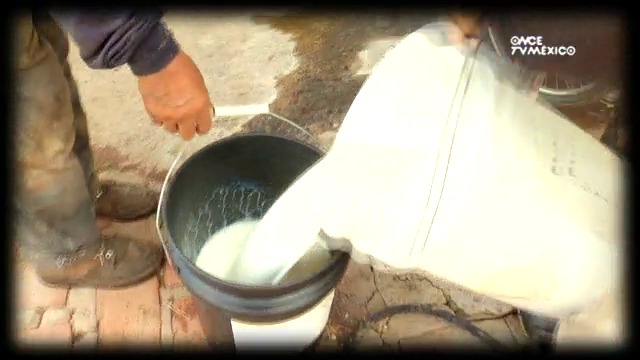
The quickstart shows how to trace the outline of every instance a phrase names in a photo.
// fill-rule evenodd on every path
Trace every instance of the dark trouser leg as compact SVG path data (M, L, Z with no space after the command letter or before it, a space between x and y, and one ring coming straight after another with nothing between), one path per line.
M81 103L76 83L73 78L67 59L69 48L68 38L47 12L34 15L34 25L39 36L47 40L52 46L62 67L69 88L72 107L74 115L74 126L76 135L73 150L81 163L90 193L94 199L98 197L100 190L104 191L103 195L97 203L96 208L99 215L118 220L132 220L152 213L157 203L157 195L143 185L119 184L108 181L102 184L103 188L101 189L93 165L93 159L87 125L87 119Z
M93 157L87 125L87 119L80 100L76 83L71 73L70 67L67 61L65 60L63 69L70 89L71 100L74 116L74 126L76 134L73 150L81 163L85 177L85 181L93 200L99 195L99 185L97 176L94 168Z
M15 70L17 78L16 99L18 117L15 136L17 141L16 172L18 179L16 188L17 222L17 235L24 249L36 266L36 271L43 281L53 286L88 286L105 288L131 285L153 275L162 262L162 251L158 246L133 240L122 235L101 237L97 227L94 202L98 183L94 174L85 116L67 63L68 43L65 35L48 16L37 16L35 22L30 16L19 18L16 28Z
M58 58L48 41L37 33L29 15L18 18L15 31L16 41L14 68L16 75L16 88L15 99L17 107L16 133L17 179L16 190L18 210L18 236L24 248L37 265L61 267L83 252L99 246L99 235L94 212L93 197L88 190L86 177L79 158L74 151L75 142L74 107L71 100L71 92Z
M75 139L73 151L79 159L81 163L89 190L93 197L97 197L99 190L98 180L94 169L93 156L90 144L90 139L87 124L87 118L81 103L76 82L73 77L68 61L69 45L69 41L67 36L47 12L34 15L34 26L39 36L47 40L51 45L62 67L65 78L69 87L71 103L73 111L73 121L75 132Z
M615 152L622 157L626 157L628 149L627 138L627 127L624 121L623 115L621 112L625 109L620 105L615 105L621 108L612 113L613 117L607 126L601 138L601 141Z

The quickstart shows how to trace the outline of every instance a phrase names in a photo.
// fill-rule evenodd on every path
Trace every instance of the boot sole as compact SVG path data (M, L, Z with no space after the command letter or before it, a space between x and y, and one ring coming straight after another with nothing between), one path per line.
M157 266L153 267L133 278L124 279L121 281L110 284L94 284L81 281L83 280L71 281L53 281L45 279L41 277L41 281L46 285L50 287L57 288L89 287L99 289L114 289L134 286L150 278L158 272L164 263L162 258L160 262Z

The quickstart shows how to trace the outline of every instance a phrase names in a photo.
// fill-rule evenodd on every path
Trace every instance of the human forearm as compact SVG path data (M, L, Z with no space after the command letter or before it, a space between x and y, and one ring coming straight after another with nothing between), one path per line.
M89 67L96 69L112 69L128 63L134 75L141 76L154 73L165 67L176 55L179 51L179 46L162 20L163 13L159 10L148 12L122 11L84 12L74 12L54 11L50 12L54 18L67 33L72 37L79 47L81 57Z

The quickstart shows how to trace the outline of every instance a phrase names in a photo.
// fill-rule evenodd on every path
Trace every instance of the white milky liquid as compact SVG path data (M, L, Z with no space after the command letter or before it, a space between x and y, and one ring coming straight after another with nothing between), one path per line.
M238 221L217 231L209 238L200 251L195 262L198 267L212 276L228 281L250 285L268 285L273 283L274 279L264 276L255 276L264 267L263 263L271 264L271 258L267 255L252 263L247 262L243 255L249 250L248 241L259 224L258 220L247 219ZM329 252L326 248L316 245L306 252L287 273L282 279L278 279L277 283L285 284L301 280L319 271L329 262L331 257ZM243 263L239 268L233 268L236 262ZM260 238L268 242L270 238Z
M269 283L274 284L280 283L287 273L295 271L294 267L306 253L313 253L313 249L323 248L323 242L317 238L320 231L318 209L322 208L323 183L322 178L322 162L318 162L288 188L269 209L260 221L250 236L241 255L235 264L231 276L237 278L241 276L248 282L263 284Z

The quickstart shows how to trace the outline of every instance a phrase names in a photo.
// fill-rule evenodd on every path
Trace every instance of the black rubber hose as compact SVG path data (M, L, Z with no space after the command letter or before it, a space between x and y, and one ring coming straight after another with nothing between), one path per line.
M435 316L453 324L458 327L468 332L495 350L502 351L510 350L509 348L491 336L485 331L476 326L470 321L463 317L455 315L446 310L436 309L431 304L405 304L401 305L391 306L372 314L367 317L351 330L348 343L352 344L358 332L365 326L369 324L378 322L382 320L398 314L415 313L419 313L427 315Z

